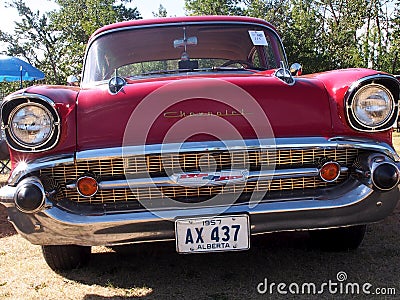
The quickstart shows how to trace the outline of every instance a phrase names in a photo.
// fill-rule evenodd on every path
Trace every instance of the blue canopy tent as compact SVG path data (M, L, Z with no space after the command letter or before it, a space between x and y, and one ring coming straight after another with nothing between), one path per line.
M18 58L4 55L0 55L0 82L7 82L20 81L20 86L22 89L22 81L30 81L44 79L45 77L44 73L30 64Z
M30 81L44 79L45 77L44 73L38 69L34 67L28 63L18 58L4 55L0 55L0 82L11 82L20 81L20 88L22 88L22 81ZM6 142L3 138L3 133L0 136L0 173L8 172L11 169L8 167L9 159L9 155L8 148Z

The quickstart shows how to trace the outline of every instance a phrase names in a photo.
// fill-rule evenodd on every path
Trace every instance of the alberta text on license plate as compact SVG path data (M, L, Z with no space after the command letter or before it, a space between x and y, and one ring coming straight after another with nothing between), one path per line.
M249 217L246 215L241 215L239 216L203 217L198 218L178 219L175 222L175 231L177 252L182 253L215 252L218 251L245 250L250 249L249 234Z

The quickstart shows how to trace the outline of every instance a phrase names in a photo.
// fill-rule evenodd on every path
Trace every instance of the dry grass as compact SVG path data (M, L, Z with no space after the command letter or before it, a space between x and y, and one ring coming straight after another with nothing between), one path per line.
M0 186L3 186L6 182L9 176L9 174L0 174Z
M345 253L329 253L321 252L310 247L309 238L306 233L289 233L273 234L255 238L252 242L252 248L245 252L198 255L176 255L173 243L161 243L135 246L130 254L123 256L103 247L94 247L91 261L88 268L57 274L48 268L41 255L40 247L33 245L16 235L0 238L0 299L129 299L141 297L152 299L268 299L269 295L259 295L256 290L257 285L267 277L269 282L302 283L312 283L320 284L329 280L336 281L336 274L341 271L347 272L348 282L371 283L373 287L388 287L396 289L397 296L388 296L387 299L397 299L400 292L400 283L398 277L398 268L400 264L400 204L394 213L383 222L370 226L363 244L357 251ZM400 134L396 134L395 145L400 150ZM359 295L356 299L373 299L374 296L365 296ZM320 299L332 299L331 294L325 293ZM272 298L278 298L276 291ZM309 295L301 299L310 299Z
M396 148L397 153L399 153L400 155L400 132L394 132L393 137L393 143L395 150Z
M233 253L198 255L179 255L175 253L173 243L137 245L130 256L120 256L105 248L95 247L92 261L87 268L63 273L59 275L49 269L41 256L40 247L32 245L17 235L1 239L0 252L0 299L121 299L147 296L151 299L245 299L266 298L257 294L256 286L267 277L270 282L296 282L301 283L312 282L320 284L329 280L336 281L336 274L341 271L348 273L348 281L362 284L369 281L374 287L392 287L399 291L398 268L400 264L399 223L399 210L384 223L371 226L364 242L358 251L346 253L326 253L315 250L309 246L308 234L302 233L293 233L273 234L254 240L250 251ZM331 299L331 295L323 295L322 299Z
M144 296L150 293L152 289L145 287L138 287L120 288L114 285L111 279L105 279L104 283L91 280L90 276L97 279L100 274L95 274L94 266L85 271L74 271L64 277L55 273L47 267L41 255L40 247L32 245L28 242L18 236L3 238L0 248L0 263L1 267L0 276L0 299L91 299L90 295L98 295L102 297L139 297ZM107 256L107 249L99 248L94 249L101 252L103 256ZM81 280L75 280L71 278L78 276ZM100 268L100 273L106 270ZM89 280L84 280L87 274Z

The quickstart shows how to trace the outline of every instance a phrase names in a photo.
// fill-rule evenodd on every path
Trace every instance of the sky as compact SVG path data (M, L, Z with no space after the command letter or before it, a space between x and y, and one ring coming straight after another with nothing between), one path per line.
M153 12L158 12L159 5L161 4L166 8L168 16L182 16L185 14L184 7L184 0L164 0L160 1L156 0L132 0L130 6L137 7L143 18L153 18ZM0 26L1 30L12 34L14 27L14 22L18 20L19 17L16 8L6 8L4 4L11 0L1 0L0 9ZM26 5L33 11L39 10L41 13L55 9L57 9L57 5L53 1L45 0L25 0Z

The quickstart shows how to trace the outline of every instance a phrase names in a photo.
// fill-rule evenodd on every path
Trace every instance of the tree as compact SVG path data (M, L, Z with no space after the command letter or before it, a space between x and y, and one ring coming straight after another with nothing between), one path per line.
M360 56L359 45L359 38L357 34L364 24L367 10L367 1L361 0L324 0L319 9L320 15L318 21L324 30L324 34L321 43L324 47L325 69L333 69L364 66Z
M7 54L14 56L20 56L33 65L45 72L48 82L58 82L61 78L58 62L59 54L59 40L58 36L46 15L39 15L39 12L32 12L25 4L23 0L16 0L8 5L17 9L22 21L15 22L15 32L10 34L0 31L0 40L4 42L8 45L7 50Z
M37 12L32 12L23 0L13 0L8 5L17 9L21 18L21 22L16 22L15 31L12 35L0 31L0 41L7 43L7 54L24 57L27 61L39 68L46 74L46 83L64 84L68 75L80 73L84 56L85 47L90 36L97 28L114 22L142 18L136 8L129 8L125 6L132 1L130 0L54 0L61 8L42 15Z
M60 33L60 37L63 42L60 46L62 54L64 53L67 59L63 62L67 71L64 75L75 74L82 69L83 58L87 42L91 34L97 29L107 24L129 20L142 18L136 8L127 8L125 4L130 3L132 0L121 0L118 5L116 0L54 0L61 8L50 13L50 19L56 31Z
M185 0L185 7L187 11L190 15L242 15L243 11L239 5L242 1L238 0Z
M388 51L388 71L394 74L400 74L400 0L398 0L393 3L394 8L393 15L390 24L391 31L390 38L390 47Z
M54 11L51 15L52 22L54 22L59 28L57 29L70 29L67 35L74 35L74 30L79 30L78 38L81 38L82 33L89 37L96 29L105 25L117 22L141 18L139 13L136 8L127 8L126 4L131 2L131 0L122 0L118 1L114 0L53 0L60 6L60 10Z
M320 43L323 39L325 32L319 21L319 7L313 4L316 1L308 0L295 0L286 6L285 10L287 14L287 21L278 23L278 28L282 36L283 42L285 46L289 63L300 62L303 66L303 71L306 73L318 72L326 67L326 55L324 51L324 46Z
M399 60L398 51L399 47L400 25L399 0L322 0L318 1L308 0L250 0L236 1L232 0L216 1L186 0L186 8L190 14L198 15L205 14L247 15L264 19L271 22L276 27L284 42L290 63L297 61L303 64L303 69L307 72L313 72L352 67L369 67L385 71L394 72ZM390 9L395 6L396 16L392 19L390 15Z
M267 21L272 23L275 27L283 28L287 22L290 22L290 10L291 6L290 4L290 0L247 0L243 2L244 6L244 14L250 16L263 19Z
M159 6L158 12L154 12L152 13L154 17L167 17L167 11L163 5L161 3Z

